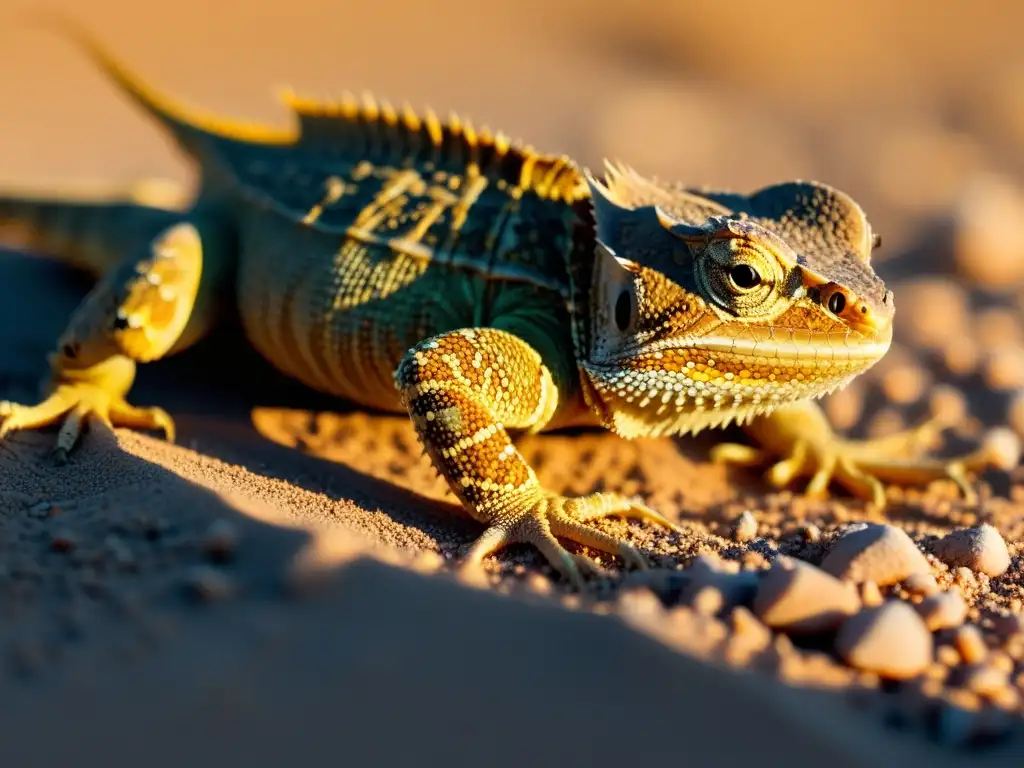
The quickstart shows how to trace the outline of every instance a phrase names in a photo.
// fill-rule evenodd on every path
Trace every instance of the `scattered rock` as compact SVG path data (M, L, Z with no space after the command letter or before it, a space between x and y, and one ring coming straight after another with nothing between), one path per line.
M925 671L933 660L933 640L923 620L911 606L901 601L890 600L877 607L866 609L846 620L840 628L836 638L836 650L845 661L852 666L887 677L901 679L913 677Z
M954 644L964 663L973 665L981 663L987 655L988 649L980 630L975 625L966 625L959 627L954 637Z
M934 631L956 627L962 624L966 616L967 606L959 594L955 592L942 592L930 595L923 600L916 607L926 624L929 630Z
M819 527L812 523L805 523L800 526L799 530L804 539L810 543L815 543L819 541L821 537L821 532Z
M720 612L724 606L724 599L722 594L715 586L707 585L697 591L694 595L691 603L694 610L698 613L705 616L714 616Z
M813 565L787 557L779 557L762 577L753 605L754 614L768 626L794 633L816 633L834 629L847 617L855 613L861 607L854 586L842 582Z
M733 539L741 543L750 541L756 538L758 530L758 523L751 511L745 509L738 517L733 527Z
M186 574L185 583L188 590L192 595L205 602L214 602L227 599L233 595L235 590L232 580L224 573L214 568L207 566L196 566Z
M130 547L118 536L111 534L105 538L104 543L107 554L114 564L123 569L133 569L136 565L136 559Z
M217 562L226 562L232 557L237 547L239 536L235 525L225 519L217 519L210 524L203 537L202 544L203 551L213 560Z
M658 597L648 589L640 587L632 587L621 592L617 599L616 609L618 613L623 620L632 625L640 625L647 624L661 617L664 612L662 604Z
M997 391L1014 389L1024 386L1024 348L1019 344L1006 344L1006 345L990 350L984 358L983 367L983 376L986 384L992 389Z
M55 551L60 552L69 552L75 548L77 540L73 533L66 531L57 531L52 536L50 542L50 548Z
M1015 181L1002 175L984 174L972 179L957 202L953 216L956 227L954 235L954 251L957 271L974 283L999 290L1024 280L1024 227L1020 226L1024 218L1024 193Z
M926 558L903 530L892 526L879 524L869 524L862 527L856 527L841 536L833 545L821 564L823 570L841 579L856 582L874 581L877 586L891 585L902 581L916 573L930 573L931 569Z
M954 531L933 544L932 549L935 555L952 568L962 567L994 577L1002 575L1010 566L1010 558L1005 541L996 528L987 523Z
M862 604L867 607L872 607L880 605L884 602L884 598L877 584L872 581L866 581L859 584L859 593Z
M939 588L934 576L930 573L915 573L905 580L903 586L911 593L927 597L938 592Z
M964 687L978 694L985 696L991 696L1007 686L1008 680L1006 673L991 664L982 663L974 666L967 672L963 681Z
M926 277L901 285L898 298L902 316L897 331L901 336L916 346L937 349L944 348L950 338L956 338L969 323L969 296L963 287L943 277Z
M983 436L980 450L994 467L1003 471L1009 472L1015 469L1020 462L1022 451L1021 438L1009 427L996 427L987 431Z
M960 566L955 569L953 573L956 584L961 588L970 591L978 585L973 571L969 568L965 566Z
M1024 633L1024 614L1018 613L1006 613L992 617L993 628L1001 639L1005 642L1017 635Z

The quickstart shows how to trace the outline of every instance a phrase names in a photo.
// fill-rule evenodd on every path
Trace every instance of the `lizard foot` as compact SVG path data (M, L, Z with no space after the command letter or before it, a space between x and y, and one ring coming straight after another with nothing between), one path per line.
M627 566L642 570L648 567L647 559L639 550L623 541L586 525L587 521L613 515L653 522L676 531L683 530L657 512L636 499L609 493L597 493L582 497L565 497L549 493L528 509L491 525L472 545L465 559L466 564L478 563L487 556L510 544L525 543L535 546L558 572L579 590L584 589L584 575L601 577L607 573L590 558L569 552L557 539L562 538L594 549L621 557Z
M0 439L14 431L41 428L62 421L53 455L59 463L63 463L79 438L84 424L94 419L109 427L120 426L141 429L161 430L169 441L173 441L175 434L174 422L167 412L157 407L136 407L103 388L80 382L57 385L52 394L41 403L29 406L0 400Z
M992 467L1003 467L1016 465L1019 447L999 438L988 441L974 452L949 458L937 458L922 455L937 443L940 434L948 425L938 418L932 418L913 428L882 438L866 440L843 440L829 430L806 436L787 435L792 439L784 446L769 437L765 441L771 447L759 449L737 444L720 444L710 452L713 461L744 466L771 465L766 474L767 481L777 488L785 487L798 477L810 476L805 492L811 498L827 497L829 484L834 480L856 496L866 500L879 510L885 507L884 483L903 485L923 485L938 479L952 480L960 489L968 503L974 503L977 497L969 477Z

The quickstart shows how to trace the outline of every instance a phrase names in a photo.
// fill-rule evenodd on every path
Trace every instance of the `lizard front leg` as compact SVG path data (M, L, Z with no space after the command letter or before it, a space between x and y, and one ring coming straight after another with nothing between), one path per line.
M408 353L395 373L396 383L428 456L470 514L488 527L468 552L466 562L477 562L506 545L517 542L534 544L554 567L580 589L583 584L582 573L598 571L592 560L569 553L557 539L562 538L622 557L630 566L645 567L645 558L635 547L586 525L586 521L614 514L653 521L673 529L675 525L638 501L613 494L600 493L571 499L544 491L531 468L512 443L506 428L538 431L553 417L560 396L551 374L536 351L519 337L499 329L460 329L421 342Z
M936 479L948 479L954 481L970 501L975 495L970 486L969 475L999 465L1001 461L997 452L986 447L966 455L943 459L926 456L925 452L935 445L944 426L941 420L933 418L914 428L893 435L871 440L846 440L835 433L819 405L810 400L781 407L769 414L755 419L744 428L759 444L758 448L735 444L720 444L711 451L712 461L748 466L770 464L766 479L777 488L785 487L798 477L810 477L805 493L814 498L824 498L833 479L854 494L867 500L880 510L885 504L883 482L905 485L924 484Z
M61 421L54 451L58 459L63 461L78 439L84 424L94 419L107 425L161 430L169 440L174 438L174 422L162 408L133 406L126 398L134 379L136 363L152 361L168 353L179 340L192 317L202 271L202 246L197 228L189 222L177 222L163 229L147 246L143 254L127 259L122 265L101 278L76 311L50 358L51 376L48 396L35 406L0 401L0 438L16 430L39 428Z

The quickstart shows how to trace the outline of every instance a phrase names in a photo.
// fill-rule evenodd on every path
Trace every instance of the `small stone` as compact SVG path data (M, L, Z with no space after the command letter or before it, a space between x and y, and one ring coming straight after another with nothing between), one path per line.
M963 682L964 687L978 694L985 696L990 696L1008 685L1008 678L1004 672L992 665L983 663L973 666L967 673Z
M458 565L455 571L455 575L458 581L466 586L478 589L487 589L490 585L490 574L481 562L477 561L467 561Z
M953 641L956 649L965 663L970 665L981 663L987 655L988 649L980 630L975 625L963 625L957 630Z
M800 526L799 530L805 540L810 543L815 543L819 541L821 537L821 531L819 527L812 523L807 523Z
M1020 226L1024 213L1024 193L1013 179L1004 175L984 174L978 176L966 185L953 213L953 220L956 224L954 235L954 256L958 273L977 285L999 290L1018 283L1024 278L1024 229Z
M416 570L422 573L437 573L442 569L445 563L444 557L438 552L427 550L423 550L417 554L412 563L412 567ZM547 581L542 575L536 572L531 572L527 577L528 583L531 576L538 576L542 581Z
M220 571L208 566L197 566L190 570L186 576L185 583L190 593L205 602L213 602L226 599L234 594L234 586L230 578Z
M996 650L990 650L987 657L987 664L1002 672L1004 676L1008 679L1013 672L1015 667L1015 662L1009 655L1002 651Z
M926 597L934 594L938 592L939 588L934 576L930 573L915 573L906 579L903 584L904 588L909 592Z
M919 364L912 362L907 362L894 366L884 373L881 382L881 389L890 402L904 405L921 400L931 383L930 374Z
M539 595L547 595L551 593L553 588L551 581L543 575L538 572L532 572L525 578L525 583L528 590L533 593Z
M722 593L713 586L708 585L699 589L693 597L691 603L694 610L698 613L705 616L714 616L720 612L724 605L724 599Z
M966 397L962 391L950 384L936 384L931 390L929 397L929 409L932 416L941 420L942 423L951 425L961 423L969 417L969 405Z
M1001 575L1010 567L1010 557L1005 541L996 528L987 523L969 528L960 529L952 532L933 544L932 550L937 557L952 568L962 566L995 578Z
M877 584L872 581L867 581L860 584L860 598L864 606L869 607L874 607L880 605L884 602L884 598Z
M768 628L748 609L743 606L736 606L730 614L732 629L735 634L742 636L751 635L763 640L766 647L770 642L772 634Z
M901 582L913 574L931 572L928 562L912 540L902 529L882 524L869 524L862 527L857 527L841 536L833 545L820 565L823 570L841 579L856 582L872 581L881 587Z
M123 569L132 569L136 564L136 560L134 555L128 545L116 535L110 534L105 538L104 542L105 548L109 556L116 565Z
M238 534L236 526L224 519L217 519L210 524L203 537L202 544L203 551L213 560L217 562L225 562L231 558L237 548Z
M956 627L962 624L967 614L967 605L957 592L942 592L930 595L923 600L916 607L931 632Z
M754 601L753 610L756 616L768 626L800 634L811 634L834 629L847 617L857 612L860 606L855 589L810 564L787 557L779 557L762 576Z
M935 652L936 661L941 665L950 669L958 666L962 662L962 658L957 650L953 646L945 645L940 645Z
M898 331L916 346L937 349L942 348L950 338L955 338L967 324L970 316L969 297L963 286L942 277L921 278L901 286L899 296L901 312L905 313Z
M50 541L50 548L55 551L60 552L69 552L73 550L77 543L76 537L70 531L58 531L53 534Z
M840 628L836 638L836 650L847 663L857 668L877 673L885 677L903 679L920 675L930 666L933 656L933 639L923 621L915 610L905 602L892 600L877 607L866 609L846 620Z
M1018 344L1008 344L1001 347L990 350L984 358L982 373L986 384L993 390L1000 391L1012 390L1024 386L1024 349Z
M733 528L733 538L738 542L747 542L757 537L758 525L756 519L750 510L744 510L738 517Z
M1017 436L1024 436L1024 389L1018 389L1011 397L1007 406L1006 417L1008 423Z
M1011 612L997 615L993 619L993 627L1002 640L1005 642L1017 635L1024 633L1024 615L1018 612Z
M954 569L954 579L958 586L964 589L969 590L978 585L973 570L964 566Z
M1009 427L995 427L990 429L983 435L980 450L992 466L1006 472L1014 470L1020 462L1022 451L1021 438Z
M649 589L639 587L635 587L622 591L618 597L616 606L618 614L629 624L646 624L658 619L665 613L660 599Z

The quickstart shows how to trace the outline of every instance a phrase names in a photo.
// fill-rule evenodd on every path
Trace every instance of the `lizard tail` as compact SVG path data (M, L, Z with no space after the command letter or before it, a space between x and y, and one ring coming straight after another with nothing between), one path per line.
M82 25L59 11L47 9L32 9L20 13L26 24L50 30L73 43L102 71L112 80L128 98L152 117L168 131L183 150L194 158L200 159L203 141L216 138L274 144L286 143L294 139L292 132L252 123L215 116L187 106L160 92L145 82Z
M125 258L135 253L163 228L180 219L186 203L185 195L173 185L155 181L138 184L128 189L111 190L84 189L64 191L58 194L27 189L0 189L0 244L49 255L98 276L112 269Z

